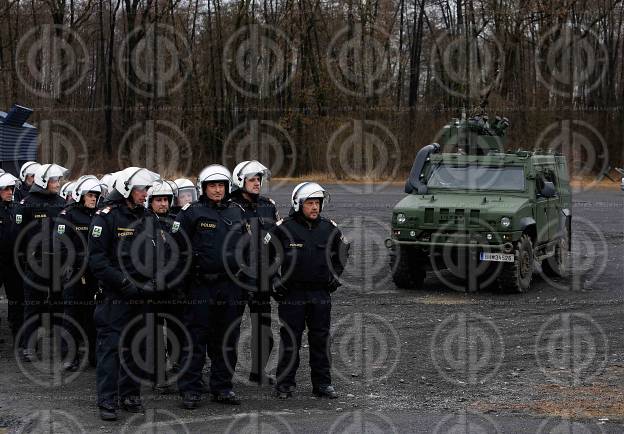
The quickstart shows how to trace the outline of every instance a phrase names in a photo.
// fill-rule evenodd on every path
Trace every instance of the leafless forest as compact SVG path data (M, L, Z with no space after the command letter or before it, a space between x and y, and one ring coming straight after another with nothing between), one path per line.
M569 154L574 174L594 176L610 166L621 164L624 156L624 63L623 58L624 6L620 0L375 0L371 1L269 0L0 0L0 108L6 110L13 102L36 109L31 120L41 131L40 160L62 162L75 173L103 173L128 164L152 167L163 174L192 173L209 162L222 162L232 166L235 160L251 157L268 162L276 175L291 176L318 173L354 180L399 177L410 167L416 148L435 140L439 129L465 107L470 115L485 107L490 116L507 116L511 122L510 143L513 147L552 149Z

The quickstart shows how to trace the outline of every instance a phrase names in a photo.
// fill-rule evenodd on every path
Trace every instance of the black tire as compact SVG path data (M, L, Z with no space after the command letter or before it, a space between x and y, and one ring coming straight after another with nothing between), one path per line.
M559 239L555 247L555 254L551 257L547 258L542 261L542 268L544 273L548 276L559 277L563 278L567 277L569 270L569 238L567 234L566 236Z
M514 253L515 259L513 263L505 263L503 266L499 276L499 284L502 290L506 292L522 293L529 290L534 270L534 253L531 239L527 234L523 234L520 239L516 244Z
M422 289L426 274L421 261L419 261L415 252L408 248L397 246L391 258L391 263L392 277L395 284L399 289L413 289L418 290Z

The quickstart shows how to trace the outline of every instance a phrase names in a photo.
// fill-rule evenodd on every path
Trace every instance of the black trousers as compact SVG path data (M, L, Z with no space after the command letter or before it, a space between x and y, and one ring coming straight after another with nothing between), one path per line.
M109 295L102 303L96 305L94 319L97 332L96 347L96 355L97 359L96 376L97 398L98 405L106 404L117 406L119 401L127 397L140 397L141 380L150 380L142 377L137 361L145 359L145 344L136 346L133 340L145 326L145 305L136 300L126 300L119 297Z
M305 290L296 288L289 291L284 300L279 303L278 311L281 325L280 330L280 351L277 372L277 389L281 391L292 391L296 386L295 376L300 363L299 351L301 347L303 332L307 326L310 357L311 381L314 388L330 385L331 381L329 351L329 344L331 313L331 296L327 290Z
M241 288L226 277L217 281L209 282L195 281L190 292L190 303L185 312L185 325L192 338L192 347L183 352L181 367L183 371L178 381L178 386L180 393L202 393L203 388L201 382L203 369L206 359L206 349L211 362L209 386L212 394L221 394L231 391L233 387L232 380L237 362L237 348L240 332L240 323L244 310L245 300Z
M250 313L252 338L251 343L251 375L254 376L264 375L267 365L274 343L271 326L271 310L270 293L248 292L248 304ZM260 328L262 332L263 339L259 341Z
M7 315L8 322L14 341L14 348L22 347L22 343L15 341L16 336L23 324L24 316L24 294L23 281L16 268L11 265L4 264L0 264L0 286L4 286L6 295L8 302L8 310Z
M64 316L63 321L63 328L68 331L76 348L82 343L87 348L89 361L92 366L95 366L96 357L95 353L96 345L96 330L94 321L95 303L94 297L98 288L93 288L79 280L73 284L68 286L63 289Z
M154 355L159 358L160 364L155 372L154 383L161 386L175 382L182 359L183 351L191 345L189 334L184 324L184 310L185 306L184 301L173 294L155 301L154 308L158 312L158 316L157 320L158 324L157 339L161 339L162 343L158 347L159 354ZM171 362L173 370L169 371L165 369L167 358Z
M37 336L39 327L44 326L54 327L62 325L62 318L63 306L61 284L55 284L49 279L44 278L38 273L28 269L25 274L23 285L24 303L23 318L24 322L20 332L19 338L23 348L35 353L38 343ZM52 329L47 331L51 333Z

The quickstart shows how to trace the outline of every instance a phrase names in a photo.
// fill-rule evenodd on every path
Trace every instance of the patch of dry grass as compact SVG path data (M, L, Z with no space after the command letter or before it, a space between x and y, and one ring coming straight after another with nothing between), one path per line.
M614 365L607 368L601 377L601 381L585 386L569 386L553 384L542 384L537 387L539 394L542 398L527 402L513 402L493 403L477 401L471 406L480 412L505 410L510 411L522 411L540 415L568 418L595 419L599 417L609 418L611 422L624 421L624 365Z

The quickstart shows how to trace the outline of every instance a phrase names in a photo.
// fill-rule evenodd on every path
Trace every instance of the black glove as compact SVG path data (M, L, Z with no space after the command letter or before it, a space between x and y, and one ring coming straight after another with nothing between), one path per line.
M129 280L124 278L120 287L119 291L123 298L129 299L134 298L140 297L141 293L141 289Z
M274 281L272 286L272 290L271 294L273 298L276 302L281 302L285 300L286 296L289 291L282 283L278 281Z
M342 284L340 282L337 278L332 278L332 279L328 285L328 291L331 293L335 292Z
M181 287L177 287L174 291L173 293L173 297L177 300L185 300L187 299L187 295L185 290Z
M131 283L129 279L124 279L120 291L124 298L129 298L154 295L154 293L158 292L156 286L153 281L148 281L144 283L140 284Z
M151 295L158 291L158 289L153 281L150 280L141 285L140 288L141 293L145 295Z
M63 282L66 283L70 281L72 279L74 270L73 269L72 267L66 267L62 272L61 277Z

